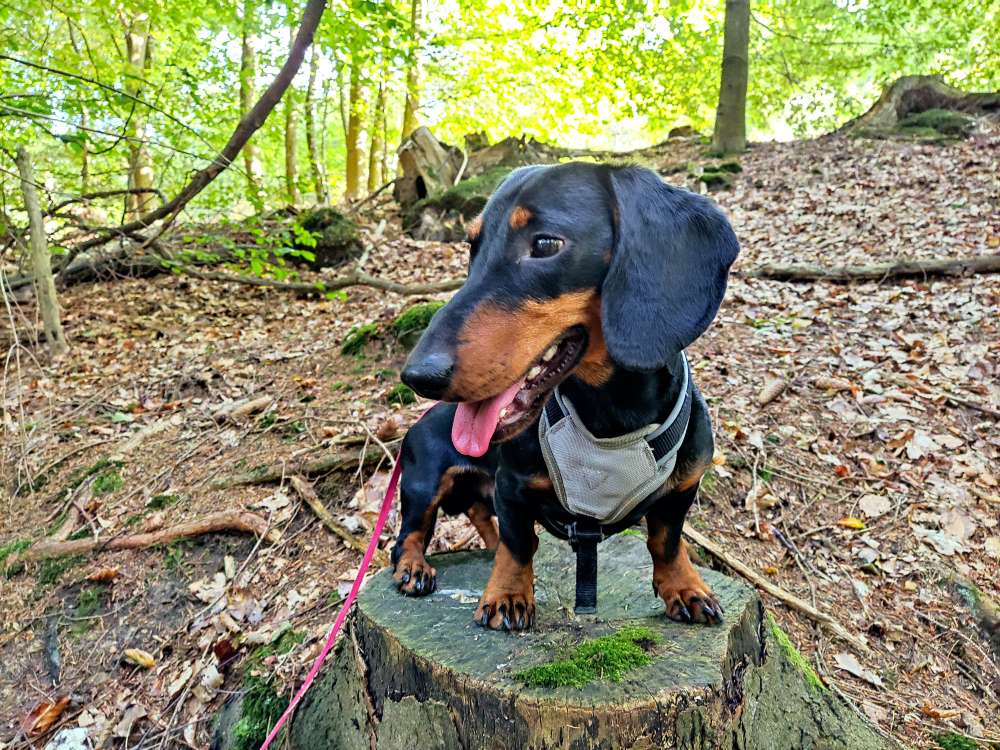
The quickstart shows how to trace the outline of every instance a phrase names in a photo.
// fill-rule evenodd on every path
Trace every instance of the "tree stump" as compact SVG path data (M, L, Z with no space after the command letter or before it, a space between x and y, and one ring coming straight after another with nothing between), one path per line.
M866 749L891 747L825 687L766 614L755 591L710 569L702 571L726 609L723 626L683 625L669 621L651 590L651 563L642 537L625 533L600 544L598 615L574 616L574 558L567 544L544 536L536 558L537 625L523 636L480 629L470 617L490 572L490 556L484 552L452 553L431 558L438 571L438 591L420 600L398 594L386 569L366 584L336 656L299 707L291 732L290 745L297 750L465 750L604 749L626 750L738 748L742 750ZM600 679L580 687L530 687L515 675L526 668L553 661L589 639L615 633L628 626L642 626L657 634L658 645L650 646L648 663L626 673L619 682Z

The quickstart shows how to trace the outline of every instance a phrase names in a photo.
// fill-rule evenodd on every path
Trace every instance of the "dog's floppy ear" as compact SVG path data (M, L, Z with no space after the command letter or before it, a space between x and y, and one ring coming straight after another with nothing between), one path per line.
M638 167L623 167L610 172L615 204L615 247L602 290L602 327L608 350L613 360L627 369L646 371L660 369L708 328L720 305L726 288L728 271L739 250L738 241L726 217L708 198L665 184L653 171Z

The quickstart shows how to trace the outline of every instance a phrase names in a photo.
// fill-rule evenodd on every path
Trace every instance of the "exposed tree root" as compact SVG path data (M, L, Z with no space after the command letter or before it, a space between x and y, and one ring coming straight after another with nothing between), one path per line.
M222 511L198 520L184 523L151 532L103 539L85 539L42 542L34 545L18 555L8 558L8 566L19 561L26 561L71 555L142 548L169 543L176 540L210 533L235 532L252 534L273 543L280 539L280 532L270 528L267 519L253 513L234 511Z
M209 486L213 490L250 485L267 484L280 481L292 475L313 476L357 468L359 464L363 466L374 464L385 458L385 453L380 446L371 446L363 451L346 449L315 460L302 463L278 463L274 465L262 467L252 471L222 476L212 481ZM390 446L399 442L393 441L386 444Z
M348 546L362 554L366 552L368 546L338 522L323 504L311 484L304 478L295 474L290 479L290 483L297 493L329 530L339 537ZM383 550L377 549L374 554L373 559L380 567L388 566L390 562L389 557Z
M806 616L855 648L861 653L870 654L872 650L864 641L851 633L841 624L830 615L817 609L805 601L763 577L742 561L731 555L688 524L684 525L684 535L760 589L777 599L790 608Z
M977 274L1000 273L1000 255L983 255L965 258L921 260L903 258L883 263L828 267L808 263L798 264L782 264L770 263L759 266L747 272L746 276L786 281L817 281L848 282L858 280L884 280L892 278L946 276L964 276Z

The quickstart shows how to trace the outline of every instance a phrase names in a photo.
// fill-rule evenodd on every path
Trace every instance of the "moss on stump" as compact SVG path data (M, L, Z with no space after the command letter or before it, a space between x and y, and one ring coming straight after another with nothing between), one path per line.
M316 241L315 247L302 247L314 254L315 258L309 265L314 268L320 268L337 265L358 252L361 247L360 236L358 226L350 219L332 207L320 207L302 216L299 222L302 228L312 233Z
M650 588L651 564L642 538L621 534L600 545L599 614L585 617L573 616L574 559L568 545L545 535L535 560L538 622L534 631L519 636L476 627L470 617L490 571L490 557L481 551L434 556L439 578L437 592L421 600L399 596L386 570L367 582L338 651L299 709L289 736L295 750L392 750L402 748L425 750L538 750L545 749L586 750L734 749L743 750L871 750L890 747L816 678L765 613L753 589L713 571L702 571L726 608L726 623L716 628L669 622ZM557 662L582 664L587 679L530 681L524 677Z

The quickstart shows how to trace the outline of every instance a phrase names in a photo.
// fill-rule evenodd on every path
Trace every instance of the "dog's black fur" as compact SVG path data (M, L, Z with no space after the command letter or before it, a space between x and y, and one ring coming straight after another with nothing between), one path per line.
M401 378L423 396L453 402L480 402L519 382L554 344L560 345L559 365L543 372L538 388L529 388L511 424L501 424L488 451L478 459L459 454L450 441L455 404L436 405L406 436L403 454L403 527L393 555L397 582L406 593L423 594L434 589L434 572L423 557L438 506L456 513L476 505L477 525L487 538L481 507L497 512L499 543L491 577L475 614L476 621L493 628L523 629L534 620L532 559L537 543L535 521L572 520L555 497L539 445L537 424L542 405L557 383L570 399L585 425L597 438L620 435L663 420L679 395L683 362L681 352L708 328L724 296L729 268L738 253L738 242L726 218L709 199L663 183L655 173L640 167L572 163L515 170L499 187L470 229L471 252L468 280L452 300L437 313L407 362ZM689 426L672 476L627 519L603 531L612 534L645 516L654 568L653 588L665 601L668 617L682 621L719 622L722 608L689 561L681 536L684 519L713 455L712 427L704 400L695 387Z

